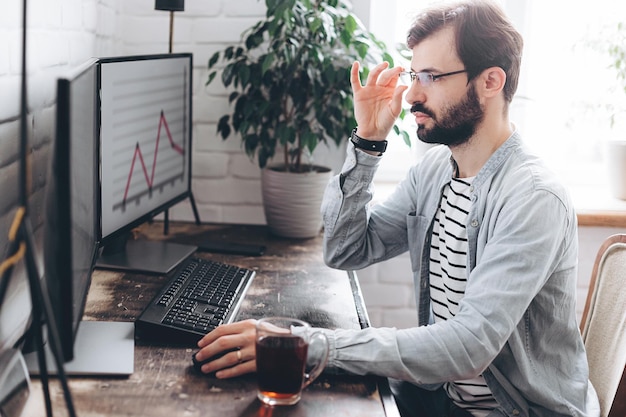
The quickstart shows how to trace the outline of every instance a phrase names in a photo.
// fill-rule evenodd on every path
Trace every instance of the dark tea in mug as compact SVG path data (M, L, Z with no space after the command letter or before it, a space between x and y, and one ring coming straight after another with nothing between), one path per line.
M257 341L256 350L257 360L258 388L262 395L280 402L298 395L302 388L304 371L307 357L308 345L305 340L297 336L284 337L266 336Z
M256 338L257 396L263 403L271 406L286 405L294 405L300 400L303 389L315 380L323 370L328 358L328 341L323 332L313 330L308 323L294 318L278 317L269 317L258 320L256 326Z

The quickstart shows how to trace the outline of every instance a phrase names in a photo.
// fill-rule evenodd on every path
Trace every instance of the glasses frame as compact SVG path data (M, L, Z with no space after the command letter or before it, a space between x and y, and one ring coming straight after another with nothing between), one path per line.
M423 72L403 71L398 74L400 78L404 75L409 75L411 82L411 86L417 79L422 87L427 87L433 84L437 80L441 78L462 73L466 73L468 71L465 69L461 70L445 73L441 74L434 74L430 72Z

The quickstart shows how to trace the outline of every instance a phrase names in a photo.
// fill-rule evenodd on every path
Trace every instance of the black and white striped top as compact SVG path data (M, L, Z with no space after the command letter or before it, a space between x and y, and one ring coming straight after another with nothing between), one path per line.
M436 322L447 320L455 316L459 309L459 304L464 295L467 281L467 254L468 246L466 225L466 219L471 206L470 189L473 178L453 179L451 183L445 187L433 227L433 233L430 251L430 291L432 310ZM474 416L479 417L486 416L497 404L485 382L482 375L472 379L446 383L445 388L449 397L460 407L464 408Z

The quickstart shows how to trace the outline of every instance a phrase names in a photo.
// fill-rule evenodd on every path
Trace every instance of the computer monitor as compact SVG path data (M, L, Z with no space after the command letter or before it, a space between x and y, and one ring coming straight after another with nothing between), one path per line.
M198 248L192 246L166 242L129 239L132 229L146 222L191 195L192 81L192 55L188 53L130 56L99 59L100 123L100 197L100 213L99 236L103 250L97 263L98 267L142 272L167 273Z
M98 123L97 60L90 60L69 75L57 80L56 133L52 143L45 195L45 212L43 238L44 273L43 288L50 301L53 317L47 317L46 325L54 324L57 330L64 369L67 374L132 374L134 355L134 327L132 322L120 323L97 321L82 321L94 265L99 247L98 237L97 186L97 129ZM30 372L34 374L39 372L36 355L33 351L26 357ZM56 365L50 349L47 349L49 373L56 373Z
M74 338L83 315L87 292L90 286L92 270L98 247L96 228L96 177L93 170L96 154L97 98L94 93L97 74L97 64L91 59L72 74L57 81L57 104L56 135L52 145L46 196L46 215L44 227L44 272L45 282L57 322L64 359L71 360L74 356Z

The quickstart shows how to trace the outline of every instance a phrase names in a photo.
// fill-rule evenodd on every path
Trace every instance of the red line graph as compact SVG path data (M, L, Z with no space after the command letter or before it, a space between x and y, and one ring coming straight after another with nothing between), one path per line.
M170 144L173 150L182 155L184 151L182 147L174 142L171 134L163 111L161 111L160 115L153 160L152 164L151 173L149 174L145 163L141 149L138 141L136 144L125 189L123 201L125 203L126 201L131 182L136 160L139 158L146 182L149 189L151 189L154 181L155 171L156 173L157 158L162 127L164 127Z

